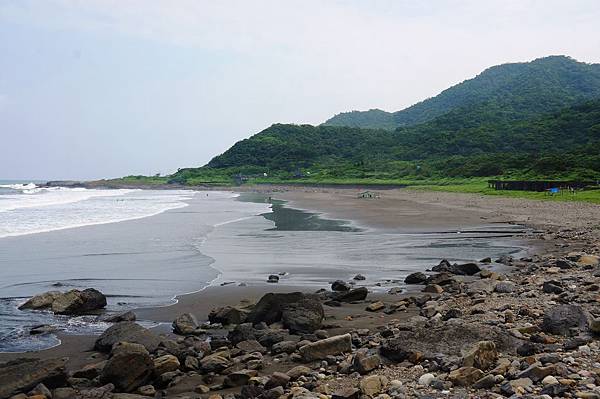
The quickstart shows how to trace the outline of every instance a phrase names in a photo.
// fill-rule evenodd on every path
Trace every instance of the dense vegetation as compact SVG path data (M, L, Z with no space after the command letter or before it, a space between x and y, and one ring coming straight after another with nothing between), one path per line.
M547 115L527 120L508 121L497 116L494 107L484 104L452 112L428 123L408 128L400 128L395 131L326 126L276 124L253 136L237 143L223 154L214 158L204 168L184 169L172 176L172 181L179 182L212 183L230 179L236 173L266 181L293 179L316 182L378 181L383 182L406 179L461 178L502 175L523 178L541 178L598 179L600 174L600 100L594 100Z
M390 113L381 110L355 111L338 114L323 124L333 126L349 126L353 127L393 129L400 126L410 126L430 121L451 111L483 103L489 104L494 110L509 119L527 119L541 114L553 112L582 101L600 97L600 65L581 63L564 56L552 56L525 63L513 63L490 67L474 78L453 86L434 97L423 101L398 112Z

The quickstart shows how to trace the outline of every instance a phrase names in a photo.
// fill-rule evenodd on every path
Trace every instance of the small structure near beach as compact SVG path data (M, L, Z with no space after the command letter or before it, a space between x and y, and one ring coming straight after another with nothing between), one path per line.
M371 191L363 191L358 194L358 198L380 198L379 194L376 193Z

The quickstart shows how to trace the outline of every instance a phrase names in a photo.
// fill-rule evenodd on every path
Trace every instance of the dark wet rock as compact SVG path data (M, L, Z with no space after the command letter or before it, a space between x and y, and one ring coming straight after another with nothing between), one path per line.
M481 258L480 263L485 263L490 264L492 261L493 260L489 257L487 257L482 259Z
M279 281L279 276L275 275L269 275L267 282L270 283L278 283Z
M260 336L260 332L254 328L251 323L244 323L237 325L228 333L227 338L234 346L243 341L256 340Z
M578 265L574 262L570 261L566 259L558 259L555 261L555 265L561 269L570 269L575 267Z
M282 317L283 308L287 305L295 303L312 296L299 292L294 292L290 293L268 293L263 296L255 306L248 316L247 321L254 324L262 322L269 324L280 321Z
M134 312L130 311L126 311L128 312L121 313L108 317L107 316L104 320L105 322L116 323L124 321L132 321L132 322L136 320L136 316Z
M368 289L365 287L361 287L344 292L340 292L334 293L332 299L339 302L352 302L365 300L368 294Z
M455 277L451 274L446 272L442 272L431 276L427 278L428 279L424 282L427 284L435 284L440 286L444 286L456 283L456 281Z
M131 392L149 381L154 372L154 363L145 347L139 344L134 344L122 342L114 346L111 356L104 367L100 376L101 383L112 383L118 391Z
M254 340L246 340L240 342L236 344L236 348L237 348L247 353L257 352L262 353L266 353L267 349L261 344L258 341Z
M185 313L180 315L174 320L172 324L173 330L175 334L184 335L192 335L197 333L199 327L198 322L194 315L189 313Z
M420 272L416 272L408 275L403 281L407 284L424 284L427 279L427 277L424 273Z
M561 294L564 290L561 283L557 281L553 280L551 281L547 281L543 283L543 291L546 293L557 294Z
M144 346L148 352L152 353L156 351L160 343L159 337L147 329L133 322L126 321L115 324L103 332L95 343L95 349L101 352L108 352L112 349L113 345L119 342L127 342L140 344Z
M539 351L538 345L535 344L530 342L526 342L521 345L517 347L516 352L521 356L531 356L535 354Z
M297 347L297 342L295 341L280 341L282 342L275 343L271 348L271 353L274 354L285 353L289 354L294 353Z
M219 307L221 308L214 309L209 313L208 318L211 323L220 323L224 325L236 324L240 324L245 322L247 317L250 312L249 310L231 306Z
M341 280L337 280L333 282L331 286L332 291L347 291L351 289L351 285Z
M544 332L560 335L572 335L575 330L584 330L588 328L589 316L587 312L581 307L577 305L557 305L550 309L544 314L542 326L541 327Z
M480 267L475 263L456 264L452 264L444 259L437 265L432 268L432 271L437 272L445 272L457 275L464 275L471 276L476 274L481 271Z
M60 359L49 359L45 360L35 359L17 359L0 365L0 398L8 398L20 392L27 392L35 387L39 384L43 384L49 388L53 388L65 385L67 376L65 370L67 358Z
M35 335L46 334L51 333L57 330L57 328L53 326L49 325L40 325L32 327L29 331L30 335Z
M450 309L443 314L442 320L446 321L451 319L460 318L462 317L462 311L458 308L452 308Z
M333 355L337 355L345 353L349 353L352 351L351 336L349 333L328 338L307 344L299 348L299 351L305 361L311 361L320 359L324 359L328 356Z
M320 301L313 298L305 298L297 302L286 304L282 310L282 320L284 327L288 329L293 333L312 333L321 328L322 323L324 316L324 311Z
M246 385L241 387L240 395L242 399L249 399L264 398L265 394L265 389L259 386L255 385Z
M358 274L353 277L353 280L360 281L366 280L366 277L365 276L361 274Z
M36 295L31 298L23 304L19 306L19 309L31 309L35 310L46 309L50 308L55 299L63 293L59 291L50 291L37 295Z
M258 372L255 370L250 370L242 369L244 370L235 371L229 374L225 377L224 384L225 387L235 387L247 385L250 379L257 376Z

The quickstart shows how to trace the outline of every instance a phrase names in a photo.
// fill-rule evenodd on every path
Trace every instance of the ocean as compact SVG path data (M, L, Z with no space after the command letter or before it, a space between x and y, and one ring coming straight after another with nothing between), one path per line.
M384 290L400 285L408 273L429 268L444 258L454 261L467 261L509 254L517 256L524 250L521 243L512 237L521 227L508 225L483 226L468 232L432 232L425 234L406 234L354 226L351 222L324 219L317 214L293 209L278 201L271 202L263 195L226 192L199 192L179 190L95 190L64 188L44 188L28 182L0 184L0 352L18 352L39 350L58 344L58 338L52 334L30 335L29 330L36 325L48 325L67 334L88 334L102 332L108 325L93 316L57 317L47 312L19 311L17 306L31 296L45 291L95 287L108 296L108 314L143 307L163 306L173 304L177 295L199 291L209 285L228 283L265 284L268 274L280 274L280 283L312 289L325 288L335 279L351 279L357 272L368 276L365 282L372 290ZM154 320L140 320L143 325L153 326Z

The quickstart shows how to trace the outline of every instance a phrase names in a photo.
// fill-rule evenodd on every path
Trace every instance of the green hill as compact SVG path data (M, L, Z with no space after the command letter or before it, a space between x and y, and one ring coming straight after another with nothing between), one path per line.
M508 119L525 119L541 114L553 112L582 101L600 97L600 64L585 64L565 56L551 56L524 63L512 63L495 66L487 69L477 76L447 89L437 95L398 112L391 113L380 110L354 111L339 114L326 121L323 125L392 129L403 126L410 126L427 122L456 109L468 107L486 102L491 105Z
M427 123L394 131L327 126L276 124L253 136L237 143L224 153L212 159L207 166L201 168L183 169L171 177L173 182L210 182L219 177L229 179L235 174L262 176L265 172L269 178L290 179L301 177L311 181L328 181L362 179L381 180L509 175L524 177L536 177L598 179L600 173L600 100L594 100L550 114L525 120L505 120L497 115L497 108L486 103L468 108L456 110Z

